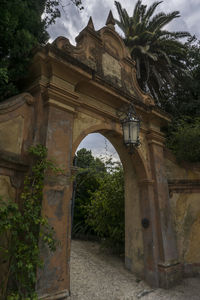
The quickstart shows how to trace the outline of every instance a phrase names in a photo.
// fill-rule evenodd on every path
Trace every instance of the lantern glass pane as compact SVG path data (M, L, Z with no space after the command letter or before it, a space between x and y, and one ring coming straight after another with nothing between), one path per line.
M127 123L123 123L122 127L123 126L124 143L126 144L129 144L130 143L129 132L129 122L125 122Z
M135 144L137 142L138 136L138 125L137 121L131 121L130 124L130 140L132 141L129 141L133 144Z

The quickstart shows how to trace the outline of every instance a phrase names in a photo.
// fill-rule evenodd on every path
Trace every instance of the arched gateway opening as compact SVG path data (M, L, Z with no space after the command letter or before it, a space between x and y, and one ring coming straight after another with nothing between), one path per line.
M124 251L125 230L124 229L125 216L124 209L124 176L123 167L119 157L113 145L100 133L91 133L83 139L76 150L73 162L76 174L75 174L73 183L72 206L72 211L71 215L72 219L72 239L101 241L108 246L116 253L123 255ZM106 201L106 206L103 205ZM99 214L99 209L102 214Z
M168 116L157 108L152 98L140 90L136 80L135 64L132 60L120 36L115 32L112 14L110 14L105 27L96 32L91 17L88 24L76 38L77 46L72 46L67 38L59 37L52 43L38 49L35 54L30 72L30 78L27 82L27 92L16 97L0 105L1 131L1 141L4 145L4 150L13 155L6 168L3 160L4 174L13 178L12 183L19 192L23 181L24 164L28 147L33 144L42 143L48 148L48 155L56 161L58 166L64 169L64 174L59 176L46 178L42 208L43 214L47 216L51 225L55 228L56 238L60 243L55 253L47 253L41 249L44 260L44 268L38 271L37 291L41 299L67 299L70 289L71 204L72 191L73 159L76 150L82 139L89 134L94 132L101 133L112 143L119 155L124 168L125 184L125 236L126 241L125 252L125 263L128 268L143 278L152 286L168 287L180 279L181 269L178 261L175 237L172 225L169 203L169 190L165 172L163 148L165 140L160 128L169 121ZM123 143L122 131L120 121L117 115L117 111L131 103L134 105L137 114L141 120L140 138L141 144L132 156ZM18 157L17 163L13 164L13 157ZM19 171L19 164L23 171Z
M109 140L112 146L114 151L117 150L118 156L123 167L124 172L125 192L125 198L123 204L125 208L125 248L122 250L125 255L125 266L136 274L141 278L144 278L144 255L143 236L143 232L141 224L141 207L144 206L140 202L140 177L144 179L145 174L145 170L141 160L136 159L137 161L137 166L134 158L129 154L127 155L128 150L123 144L122 140L121 131L120 133L108 128L108 126L102 125L93 132L89 127L85 134L80 133L80 143L78 149L82 149L81 144L85 145L87 144L82 142L86 140L88 136L95 136L93 134L98 132L98 136L102 136L101 142L103 141L104 146L101 148L101 152L102 157L109 156L109 151L106 150L105 140ZM76 214L76 200L74 206L74 211ZM79 224L78 225L78 232L81 231ZM71 269L73 269L73 264L71 264ZM97 137L94 141L98 141ZM84 182L84 174L82 179ZM83 234L85 230L83 227ZM83 138L84 134L86 136ZM103 147L104 151L102 151ZM76 231L76 224L75 229ZM77 148L76 151L77 154Z
M83 140L84 140L83 135L85 138L88 134L95 133L99 133L109 140L117 152L123 167L124 172L125 192L125 204L124 202L125 210L125 264L127 268L137 274L140 278L144 278L144 257L143 234L143 230L141 225L142 215L141 209L143 206L140 200L140 185L141 181L147 177L146 171L139 154L135 154L135 158L128 153L129 150L124 147L121 132L118 132L109 127L102 124L103 125L98 126L95 130L89 127L84 133L80 132L80 135L77 140L77 144ZM74 148L76 151L76 146Z

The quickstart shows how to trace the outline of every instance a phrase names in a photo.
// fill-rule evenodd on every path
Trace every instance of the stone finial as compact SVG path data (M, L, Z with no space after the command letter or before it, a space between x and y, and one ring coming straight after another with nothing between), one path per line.
M95 30L94 27L94 26L93 22L92 17L90 17L88 22L87 27L88 27L93 30Z
M116 29L114 28L115 22L115 21L111 10L110 10L106 23L107 26L113 29Z

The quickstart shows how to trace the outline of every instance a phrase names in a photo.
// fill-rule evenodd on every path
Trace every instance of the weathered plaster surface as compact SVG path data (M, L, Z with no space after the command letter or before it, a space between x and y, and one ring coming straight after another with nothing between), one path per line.
M0 175L0 198L1 196L3 200L10 199L10 200L14 200L15 198L16 191L14 187L11 185L10 178L9 176Z
M105 77L107 76L111 76L111 78L116 78L118 84L121 86L121 67L117 59L116 59L110 55L106 53L102 55L102 62L103 72Z
M16 118L3 122L0 123L0 148L6 151L8 151L16 154L20 154L23 140L24 119L24 118L20 116L16 117Z
M175 159L172 155L168 153L165 161L166 171L167 176L169 181L170 191L171 199L170 197L171 212L175 229L179 256L180 261L185 265L189 265L198 266L200 263L200 195L200 166L197 164L184 164L178 165Z
M140 132L140 143L141 143L139 147L139 148L141 151L146 162L148 161L148 154L149 156L148 149L148 145L145 134L142 132Z
M83 132L89 128L93 126L101 124L102 122L101 120L93 117L87 114L85 114L81 112L79 112L77 116L74 120L73 133L73 141L74 143L79 136L81 132Z
M143 236L141 224L141 216L139 199L139 189L137 179L137 177L133 169L132 174L129 173L127 177L125 175L125 187L126 193L125 197L126 201L125 206L125 220L126 231L125 229L126 237L126 242L127 240L125 251L125 261L127 268L134 272L140 276L143 276L144 268L144 255L143 240Z
M170 160L169 158L165 159L165 163L166 175L168 179L187 179L191 180L200 179L200 167L197 167L197 168L193 165L191 164L179 165L175 160L173 156Z
M200 210L199 193L189 194L174 193L171 199L171 211L173 218L175 228L176 232L179 257L183 263L200 263L200 253L199 249L200 245Z

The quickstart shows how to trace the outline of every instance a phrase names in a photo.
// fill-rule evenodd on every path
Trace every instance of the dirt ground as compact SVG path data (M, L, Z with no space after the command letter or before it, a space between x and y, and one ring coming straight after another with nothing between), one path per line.
M200 277L184 279L181 284L169 290L159 289L151 289L144 281L140 281L131 273L125 269L123 261L120 257L112 255L107 252L102 250L97 242L74 240L72 242L71 265L71 295L70 300L135 300L139 299L146 300L195 300L200 300Z

